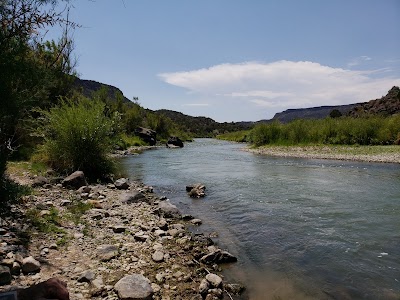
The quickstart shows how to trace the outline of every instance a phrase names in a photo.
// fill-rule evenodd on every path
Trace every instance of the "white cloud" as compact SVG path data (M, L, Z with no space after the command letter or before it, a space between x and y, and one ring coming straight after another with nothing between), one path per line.
M372 60L372 58L368 56L361 56L356 58L355 58L350 61L347 65L349 66L347 67L351 67L359 65L363 63L364 62Z
M344 104L366 101L383 96L394 85L400 85L400 78L389 77L384 70L358 71L331 67L308 61L279 61L270 63L250 62L235 64L223 64L197 70L159 74L160 78L169 84L184 88L192 93L210 97L216 101L220 100L228 104L227 100L240 100L245 105L252 105L278 111L288 108L294 108ZM364 57L363 60L369 60L369 57Z

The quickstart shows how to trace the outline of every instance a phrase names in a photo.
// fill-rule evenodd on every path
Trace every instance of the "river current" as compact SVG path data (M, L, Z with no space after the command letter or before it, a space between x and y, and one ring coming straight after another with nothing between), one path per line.
M203 220L204 224L191 230L207 233L217 232L219 236L213 239L219 246L237 256L239 261L224 268L224 276L241 281L248 287L243 299L400 299L400 164L387 164L270 157L252 154L241 150L244 145L211 139L198 139L180 149L157 149L123 159L123 164L130 178L153 186L157 194L166 196L183 211ZM199 182L206 185L206 198L193 200L186 195L185 185Z

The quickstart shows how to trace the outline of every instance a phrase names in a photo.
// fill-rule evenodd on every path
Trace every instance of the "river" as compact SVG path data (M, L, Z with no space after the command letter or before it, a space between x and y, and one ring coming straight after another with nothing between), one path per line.
M131 179L141 181L154 187L156 193L166 196L183 211L203 220L203 225L192 230L207 233L218 232L218 237L214 239L217 244L238 257L238 262L225 267L224 274L229 279L234 278L244 283L248 288L244 298L261 300L278 299L400 299L400 164L387 164L270 157L257 155L240 150L244 145L211 139L198 139L191 143L186 143L183 149L157 149L124 159L123 164ZM207 196L203 199L192 199L187 196L184 186L197 182L205 184Z

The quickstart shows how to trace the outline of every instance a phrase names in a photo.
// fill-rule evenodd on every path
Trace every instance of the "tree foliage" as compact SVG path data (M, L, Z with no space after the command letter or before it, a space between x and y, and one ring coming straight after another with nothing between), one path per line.
M62 38L57 42L42 42L44 29L49 26L54 26L58 24L63 24L70 27L76 25L63 17L63 12L57 12L55 6L57 1L41 0L0 0L0 131L0 190L4 185L4 174L7 160L10 154L17 149L26 132L23 121L31 114L31 108L36 106L49 107L54 103L59 95L68 91L69 81L74 65L70 57L73 47L73 43L68 37L68 30L66 29Z

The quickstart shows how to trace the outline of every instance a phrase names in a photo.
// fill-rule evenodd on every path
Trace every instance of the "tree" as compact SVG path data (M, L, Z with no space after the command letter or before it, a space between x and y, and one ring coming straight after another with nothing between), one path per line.
M337 118L342 116L342 114L338 109L334 109L330 112L329 116L332 118Z
M51 106L58 96L67 90L69 75L73 70L73 64L70 56L74 46L68 35L68 28L75 27L74 23L63 17L63 12L56 12L57 0L0 0L0 130L0 192L5 181L4 174L7 160L12 152L16 150L16 145L21 137L22 120L26 118L31 112L31 108L35 106ZM53 42L42 43L44 28L57 24L63 25L65 29L63 36L57 43Z

